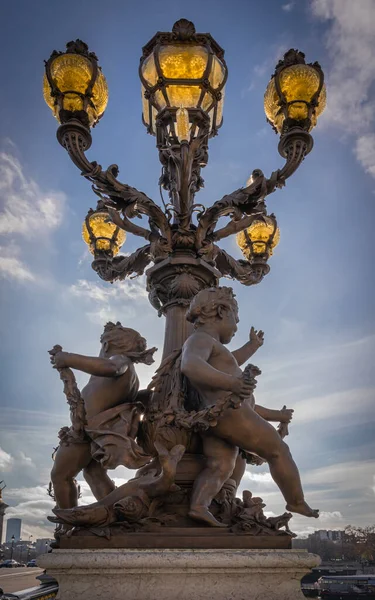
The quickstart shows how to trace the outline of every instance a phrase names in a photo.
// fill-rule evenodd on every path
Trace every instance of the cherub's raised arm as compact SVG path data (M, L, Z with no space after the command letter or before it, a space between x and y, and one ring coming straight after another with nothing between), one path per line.
M51 363L58 369L68 367L82 371L91 375L103 377L117 377L125 373L129 365L129 359L125 356L120 355L112 356L111 358L91 357L67 352L61 351L51 356Z
M263 345L264 340L264 336L263 331L256 331L253 326L251 328L249 336L249 341L240 348L232 352L233 355L237 361L238 365L240 366L249 360L258 349L259 347Z
M257 413L264 419L268 421L272 421L284 423L289 423L293 416L293 409L288 409L285 407L281 410L268 409L268 408L256 404L254 408Z

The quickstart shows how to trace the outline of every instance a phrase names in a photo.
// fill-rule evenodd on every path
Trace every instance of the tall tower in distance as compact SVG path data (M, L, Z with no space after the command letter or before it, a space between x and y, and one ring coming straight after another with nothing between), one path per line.
M0 546L2 542L3 532L4 517L6 509L8 506L4 501L2 497L2 492L6 486L4 482L5 481L0 481Z
M7 520L6 538L6 542L10 542L12 540L12 536L14 536L14 540L19 541L21 537L21 528L22 520L18 518L11 518Z

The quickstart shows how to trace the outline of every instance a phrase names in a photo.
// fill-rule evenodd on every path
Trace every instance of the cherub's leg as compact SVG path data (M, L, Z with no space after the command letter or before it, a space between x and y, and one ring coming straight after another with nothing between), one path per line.
M319 517L318 511L310 508L305 501L298 469L292 457L288 447L282 440L276 430L253 410L245 401L240 408L226 410L220 419L216 427L212 429L213 434L225 440L250 452L254 452L269 463L270 471L273 479L280 489L287 503L287 510L311 517Z
M90 448L90 443L76 443L78 444L60 445L56 453L53 467L51 473L51 478L53 486L56 503L59 508L72 508L78 505L78 494L77 487L74 480L80 471L87 466L92 459Z
M213 499L220 490L225 482L231 475L234 469L238 452L238 448L210 434L203 435L203 450L206 461L206 466L196 479L194 483L189 514L190 517L207 523L212 526L225 527L226 525L217 521L208 509Z
M237 457L234 469L232 474L231 475L231 479L233 479L236 483L236 488L237 490L239 486L246 469L246 460L240 453Z
M115 488L115 484L108 475L106 470L100 463L93 459L92 459L90 463L85 467L83 471L83 475L97 501L98 501L105 497L112 492Z

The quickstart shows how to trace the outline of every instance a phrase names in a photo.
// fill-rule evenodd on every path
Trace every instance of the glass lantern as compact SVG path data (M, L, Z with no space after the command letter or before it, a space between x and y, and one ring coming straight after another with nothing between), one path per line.
M184 19L175 23L171 32L158 32L144 48L139 71L142 87L143 119L149 133L156 135L159 117L164 113L172 117L171 132L177 140L181 135L175 130L176 114L179 109L186 109L189 117L189 139L195 137L200 129L200 117L207 117L209 136L215 135L222 122L223 117L224 89L227 77L227 69L224 59L224 51L209 34L196 34L194 24Z
M44 99L58 121L64 123L71 119L77 119L89 127L94 127L104 113L108 100L108 89L105 77L97 63L97 56L88 50L88 46L80 40L67 43L67 49L65 53L54 51L49 60L45 62L46 68L43 84Z
M110 219L108 209L100 201L96 210L90 209L83 224L82 234L85 242L88 246L90 251L96 258L99 256L106 256L110 258L118 254L126 239L126 232L113 223Z
M274 216L266 216L261 220L256 220L246 229L238 233L236 237L238 246L239 246L245 258L251 262L255 261L259 258L263 258L268 259L273 253L274 248L277 246L280 240L280 231Z
M308 132L317 124L317 119L326 106L326 91L323 72L318 63L305 64L305 55L297 50L291 49L284 55L284 59L279 62L266 90L264 98L264 107L267 120L278 134L284 134L294 127L299 127Z

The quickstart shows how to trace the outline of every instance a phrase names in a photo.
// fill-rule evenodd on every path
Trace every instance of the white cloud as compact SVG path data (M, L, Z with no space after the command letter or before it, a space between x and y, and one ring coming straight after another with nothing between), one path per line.
M282 9L286 12L291 12L295 5L295 2L292 1L292 2L287 3L283 5L282 4Z
M329 29L326 36L326 44L331 62L329 69L325 68L327 79L328 100L326 110L321 118L322 122L329 121L338 125L348 132L352 133L357 137L355 152L357 158L365 170L375 177L374 140L373 136L375 103L372 86L375 79L375 39L374 32L375 12L375 2L371 0L363 0L355 2L351 0L312 0L311 6L313 14L319 19L330 22Z
M367 460L369 461L351 461L343 463L338 463L324 467L319 468L308 471L304 474L304 484L323 486L336 489L338 491L354 491L358 492L358 499L361 499L366 493L371 491L371 484L375 471L375 461Z
M29 269L18 257L14 256L0 256L0 277L7 279L12 279L22 283L27 282L31 282L35 281L35 276ZM0 254L3 250L0 246Z
M11 469L13 464L13 459L11 455L6 452L0 447L0 469L3 473Z
M341 417L340 419L349 415L356 415L356 422L360 416L363 421L368 421L373 411L375 396L375 388L367 389L351 389L319 397L309 398L299 401L296 405L296 411L293 419L293 423L311 422L325 419Z
M47 495L46 490L44 490L44 496L36 500L28 500L21 502L15 506L9 506L6 513L7 519L14 517L22 519L22 537L33 535L35 540L39 537L53 537L54 526L47 520L47 515L52 514L51 510L55 504L53 500Z
M15 156L6 152L0 152L0 198L2 209L0 216L0 234L11 235L20 235L29 239L43 237L51 231L59 227L62 220L65 196L62 192L44 192L34 180L25 175L21 164Z
M332 520L336 520L341 521L343 520L343 516L340 511L331 511L333 512L325 511L321 511L319 516L320 522L325 522L327 521L332 522Z
M375 133L369 133L361 136L357 139L355 149L355 154L357 159L362 165L366 172L375 177Z
M270 473L266 472L260 473L249 471L247 470L243 476L251 481L258 482L262 484L266 484L273 483L273 480Z
M128 303L126 307L126 318L135 318L137 305L134 301L147 300L146 284L144 276L136 279L127 279L122 282L116 282L113 286L83 279L69 287L69 294L82 299L86 306L86 314L91 321L95 323L104 323L109 320L117 320L119 314L124 315L124 300L132 301L132 304Z
M23 451L16 452L14 456L8 453L0 447L0 469L4 472L8 472L19 469L25 467L29 467L36 468L31 458L25 455Z

